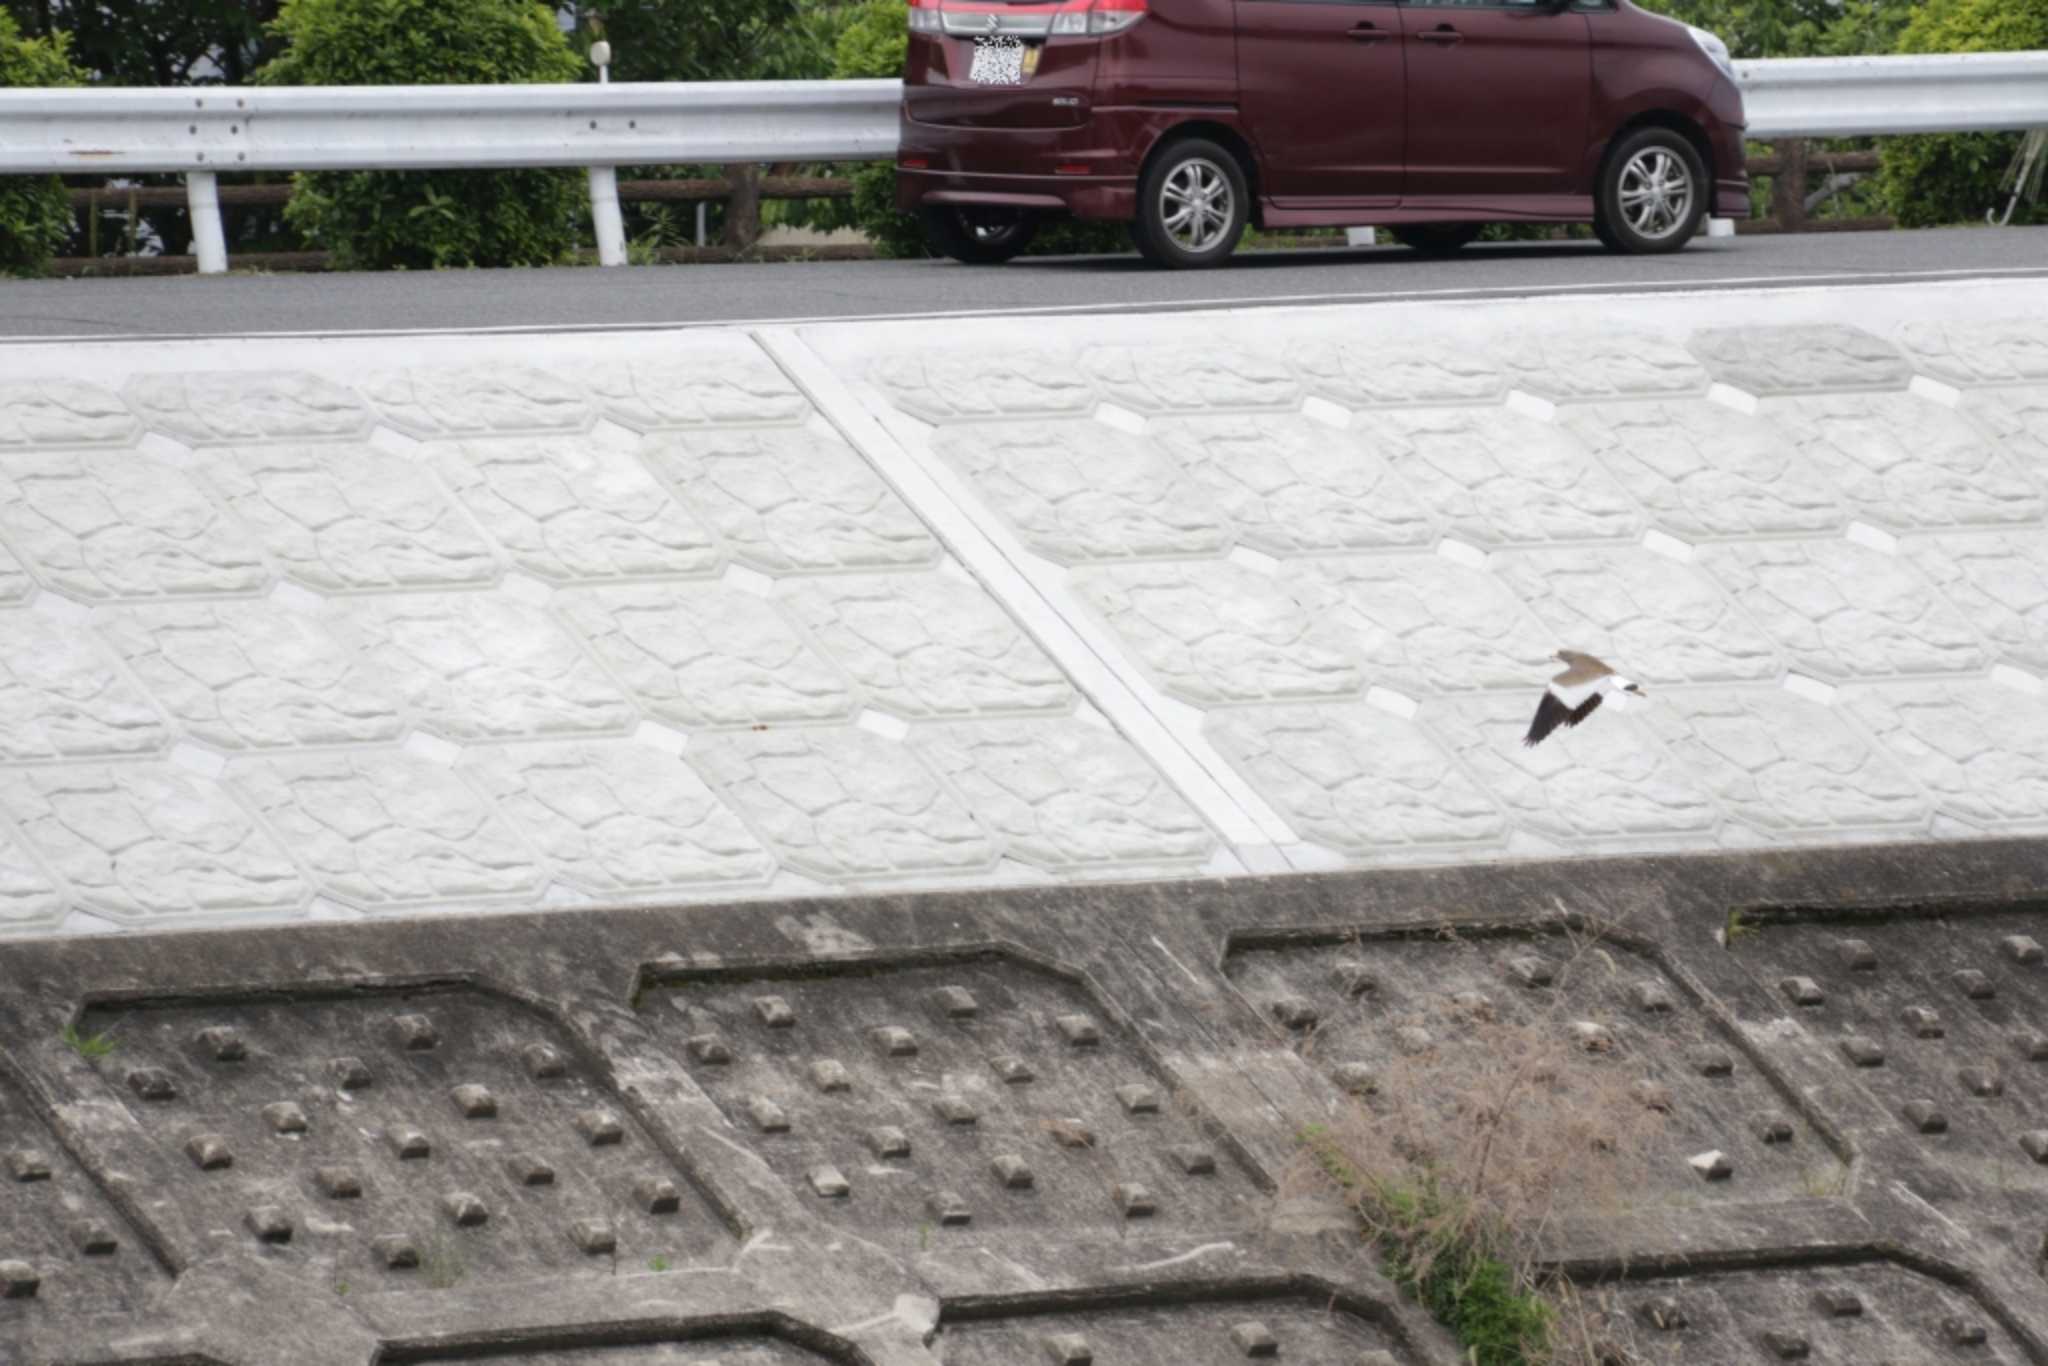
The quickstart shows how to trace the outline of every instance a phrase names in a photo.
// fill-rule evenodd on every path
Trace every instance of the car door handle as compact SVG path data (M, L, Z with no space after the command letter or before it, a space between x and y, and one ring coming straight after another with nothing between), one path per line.
M1360 24L1347 31L1347 36L1354 41L1366 43L1375 43L1387 41L1394 36L1391 30L1381 30L1369 22Z
M1421 41L1449 45L1462 42L1462 34L1448 25L1441 25L1435 29L1418 32L1415 36Z

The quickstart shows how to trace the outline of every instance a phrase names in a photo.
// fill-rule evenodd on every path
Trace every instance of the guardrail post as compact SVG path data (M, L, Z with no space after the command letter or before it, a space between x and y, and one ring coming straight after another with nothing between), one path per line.
M615 166L593 166L588 169L589 190L593 224L600 264L605 267L621 266L627 263L627 248L618 193Z
M220 210L216 174L210 171L191 171L186 174L187 197L192 229L193 245L200 274L219 274L228 271L228 259Z
M758 165L730 165L725 168L730 186L723 236L725 245L737 252L752 250L761 235L760 203L761 171Z
M1772 143L1778 164L1772 187L1772 213L1780 232L1796 233L1804 230L1806 219L1805 199L1808 175L1808 143L1801 138Z

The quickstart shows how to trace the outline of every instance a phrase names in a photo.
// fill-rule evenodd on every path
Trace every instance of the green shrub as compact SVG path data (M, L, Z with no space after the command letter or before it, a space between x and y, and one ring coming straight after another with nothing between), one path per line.
M833 79L892 78L902 75L907 55L908 7L904 0L866 0L840 35L834 54ZM923 231L915 216L899 212L895 205L895 170L890 164L876 163L855 168L851 220L869 236L879 254L894 257L920 257L928 254ZM1127 251L1131 246L1123 225L1061 218L1045 224L1028 250L1031 255L1089 254Z
M339 269L375 269L548 264L573 250L585 208L578 171L320 172L297 175L286 218L316 244L330 251ZM576 80L584 68L547 7L538 0L286 0L275 27L287 47L258 73L259 83L274 85L403 85L564 83Z
M2007 201L1999 183L2021 145L2019 134L1966 134L1900 137L1885 143L1881 190L1891 213L1905 226L1931 226L1961 222L1981 222L1986 211ZM1919 8L1899 39L1897 50L1903 53L1950 53L2012 51L2048 48L2048 0L1932 0ZM2016 223L2048 223L2048 205L2038 201L2021 207L2012 220Z
M72 232L74 221L67 191L58 177L0 177L0 274L28 276L41 275ZM42 88L79 85L85 77L69 60L66 40L62 34L46 39L23 38L11 14L0 8L0 88Z

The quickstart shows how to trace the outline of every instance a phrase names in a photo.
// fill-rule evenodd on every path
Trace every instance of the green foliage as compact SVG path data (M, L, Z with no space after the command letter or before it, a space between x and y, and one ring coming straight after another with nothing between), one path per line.
M574 0L560 8L573 19L581 51L600 37L613 46L612 79L624 81L694 81L817 77L823 74L825 54L814 31L805 31L805 12L830 7L821 0ZM801 68L808 50L813 68L790 70L792 61Z
M0 275L40 275L71 232L73 216L65 186L54 177L0 177ZM62 34L47 39L24 38L9 12L0 9L0 87L31 88L77 85L84 75L69 59L67 41Z
M1394 1283L1415 1296L1457 1338L1472 1366L1537 1366L1548 1361L1556 1310L1532 1287L1524 1284L1512 1266L1493 1251L1494 1239L1473 1235L1487 1226L1454 1206L1454 1198L1426 1176L1419 1185L1387 1180L1361 1172L1326 1128L1310 1125L1300 1136L1311 1157L1354 1202L1380 1239L1385 1272Z
M82 1034L75 1023L66 1025L60 1036L63 1043L80 1057L89 1061L107 1057L114 1052L116 1044L110 1033L105 1032L88 1036Z
M1889 50L1898 31L1917 7L1913 0L1640 0L1644 7L1718 34L1737 59L1860 54Z
M28 32L39 36L69 35L73 58L103 84L137 86L243 83L267 53L266 26L276 17L279 0L123 0L119 3L54 3L50 0L4 0Z
M2019 134L1967 134L1901 137L1886 143L1881 189L1891 212L1902 225L1911 227L1982 221L1987 209L2003 208L2007 195L2000 183L2021 145ZM1994 52L2048 48L2048 0L1928 0L1905 27L1896 47L1902 53ZM2021 204L2013 223L2048 223L2048 203Z
M451 172L321 172L297 176L286 218L348 270L548 264L573 251L584 206L580 177L575 171ZM574 81L585 69L548 9L537 0L285 0L275 29L288 45L258 73L259 83L276 85L559 83Z

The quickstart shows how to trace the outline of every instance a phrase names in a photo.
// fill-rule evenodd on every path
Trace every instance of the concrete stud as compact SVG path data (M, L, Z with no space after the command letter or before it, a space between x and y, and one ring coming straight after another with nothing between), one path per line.
M126 1079L128 1084L139 1098L152 1102L165 1102L175 1099L178 1093L176 1085L169 1073L160 1068L140 1067L129 1070Z
M329 1064L329 1071L337 1086L344 1090L357 1090L367 1088L373 1084L373 1077L367 1066L359 1058L348 1056L333 1059Z
M1933 1009L1921 1006L1910 1006L1901 1011L1901 1020L1919 1039L1938 1039L1945 1036L1945 1028L1938 1013Z
M764 1133L779 1133L788 1131L791 1125L783 1108L767 1097L755 1096L748 1099L746 1106L749 1115L758 1130Z
M1734 1168L1731 1160L1723 1153L1717 1150L1711 1150L1696 1155L1688 1160L1688 1164L1704 1179L1710 1181L1727 1180L1732 1176Z
M2007 937L2001 941L2001 945L2008 958L2015 963L2029 966L2041 964L2044 960L2044 951L2042 945L2030 936L2016 935Z
M1965 1090L1976 1097L1989 1099L1998 1098L2004 1094L2004 1084L2002 1076L1995 1069L1986 1067L1969 1067L1961 1070L1958 1077Z
M496 1118L498 1112L496 1099L486 1087L472 1082L454 1086L450 1092L450 1099L465 1119L476 1120Z
M354 1169L343 1166L322 1166L315 1169L314 1178L316 1187L324 1197L331 1199L353 1199L361 1197L363 1189L359 1174Z
M1675 1009L1675 1002L1668 988L1661 982L1647 981L1635 984L1631 993L1636 1008L1646 1013L1668 1013Z
M1002 1154L992 1159L991 1168L1003 1188L1014 1190L1029 1189L1035 1184L1032 1171L1022 1158L1012 1154Z
M425 1133L415 1128L400 1127L388 1131L387 1139L396 1156L402 1160L423 1160L431 1155L431 1142Z
M1216 1159L1212 1150L1196 1143L1170 1146L1166 1152L1186 1175L1213 1175L1216 1170Z
M885 1055L895 1057L915 1056L918 1052L918 1044L915 1037L908 1029L898 1026L881 1026L872 1031L872 1036L877 1046Z
M616 1253L616 1236L610 1225L602 1220L580 1219L572 1222L570 1229L571 1236L577 1247L588 1256L609 1255Z
M88 1256L100 1256L111 1255L117 1250L118 1244L116 1237L109 1227L103 1223L91 1220L82 1220L71 1224L68 1229L70 1239L80 1254Z
M904 1130L894 1126L880 1126L867 1130L865 1137L868 1146L877 1158L907 1158L911 1152L911 1142Z
M1845 1057L1858 1068L1876 1068L1884 1065L1885 1057L1883 1050L1875 1040L1861 1036L1853 1036L1842 1041L1840 1047Z
M1843 939L1836 942L1835 949L1837 958L1844 968L1853 972L1874 972L1877 967L1877 956L1871 945L1866 941L1858 939Z
M1150 1217L1157 1211L1156 1199L1146 1186L1135 1183L1117 1183L1113 1189L1113 1197L1126 1219Z
M1510 959L1507 964L1508 974L1521 985L1532 988L1550 985L1554 979L1554 966L1539 956L1525 955Z
M1354 1061L1338 1063L1332 1068L1332 1078L1339 1087L1348 1094L1361 1097L1373 1094L1377 1088L1377 1073L1369 1064Z
M822 1059L813 1062L808 1069L811 1082L816 1089L823 1093L836 1093L849 1092L852 1088L851 1075L843 1064L835 1060Z
M1069 1014L1057 1017L1056 1024L1064 1040L1072 1047L1094 1047L1100 1044L1100 1030L1095 1021L1086 1015Z
M234 1028L227 1026L211 1026L200 1030L196 1036L196 1043L216 1061L221 1062L242 1061L246 1056L246 1047Z
M1036 1078L1031 1066L1022 1058L1014 1055L1003 1055L991 1059L991 1067L1003 1083L1013 1085L1029 1083Z
M959 1019L976 1017L979 1012L978 1002L970 992L960 986L945 986L933 992L933 1003L940 1012L949 1018Z
M559 1050L547 1044L537 1043L526 1046L521 1053L522 1064L531 1080L552 1080L565 1076L567 1071L566 1060Z
M1319 1021L1319 1012L1313 1003L1303 997L1287 996L1272 1001L1269 1006L1272 1016L1285 1028L1298 1032L1312 1029Z
M1964 969L1953 974L1952 980L1956 986L1968 999L1977 1000L1991 999L1996 996L1996 987L1985 974L1975 969Z
M1132 1084L1117 1088L1115 1094L1126 1113L1133 1115L1160 1113L1161 1099L1157 1090L1153 1087L1141 1084Z
M665 1215L677 1213L680 1208L680 1192L674 1181L658 1174L648 1174L637 1178L633 1187L635 1202L642 1211L651 1215Z
M1825 1003L1825 993L1813 978L1802 976L1792 976L1781 979L1779 989L1793 1004L1807 1008L1819 1007Z
M505 1166L508 1174L515 1183L524 1187L550 1186L555 1183L555 1171L551 1164L543 1159L528 1153L518 1153L505 1158Z
M1279 1342L1266 1323L1254 1321L1248 1321L1234 1325L1229 1332L1230 1339L1239 1354L1247 1358L1273 1358L1279 1355Z
M1921 1099L1908 1102L1902 1109L1902 1115L1915 1130L1923 1134L1937 1134L1947 1132L1949 1125L1945 1114L1930 1100Z
M1093 1366L1094 1358L1088 1340L1080 1334L1067 1333L1047 1335L1042 1341L1046 1356L1053 1366Z
M430 1019L422 1014L405 1014L394 1017L391 1023L392 1034L399 1047L407 1051L426 1051L435 1048L439 1042L438 1032Z
M1335 965L1334 976L1339 987L1347 997L1355 997L1377 990L1377 975L1363 963L1353 960L1342 960Z
M274 1133L281 1135L304 1134L308 1129L307 1117L300 1106L293 1102L283 1101L263 1106L262 1114Z
M779 996L764 996L753 999L752 1007L759 1021L767 1027L777 1029L792 1028L797 1020L793 1010L785 999Z
M30 1149L13 1149L6 1154L5 1163L8 1174L15 1182L29 1182L50 1180L52 1170L48 1159L41 1151Z
M392 1270L416 1269L420 1263L420 1256L416 1242L409 1235L383 1235L374 1239L372 1244L373 1250L386 1268Z
M244 1223L260 1242L272 1244L290 1243L294 1230L293 1222L281 1207L271 1205L255 1206L245 1212Z
M934 1112L941 1121L949 1125L960 1126L970 1126L978 1123L979 1111L964 1098L956 1095L943 1095L934 1100L932 1106Z
M692 1060L701 1065L726 1065L731 1063L733 1055L727 1043L716 1034L704 1034L687 1038L685 1046Z
M577 1130L592 1147L619 1145L623 1139L623 1127L618 1119L608 1111L600 1108L593 1108L578 1112L574 1121Z
M441 1207L448 1218L459 1227L473 1227L483 1225L489 1219L489 1211L483 1201L474 1194L463 1191L453 1191L442 1196Z
M17 1260L0 1260L0 1298L11 1299L23 1299L35 1297L40 1284L40 1277L30 1264Z
M189 1138L185 1146L185 1152L202 1172L229 1168L234 1160L224 1138L213 1134L197 1134Z
M943 1227L956 1227L968 1225L972 1219L971 1209L960 1195L951 1191L938 1191L929 1197L926 1204L927 1212L931 1219Z
M846 1198L850 1191L850 1186L845 1176L835 1167L828 1163L812 1167L807 1173L807 1181L816 1194L823 1198L834 1199Z

